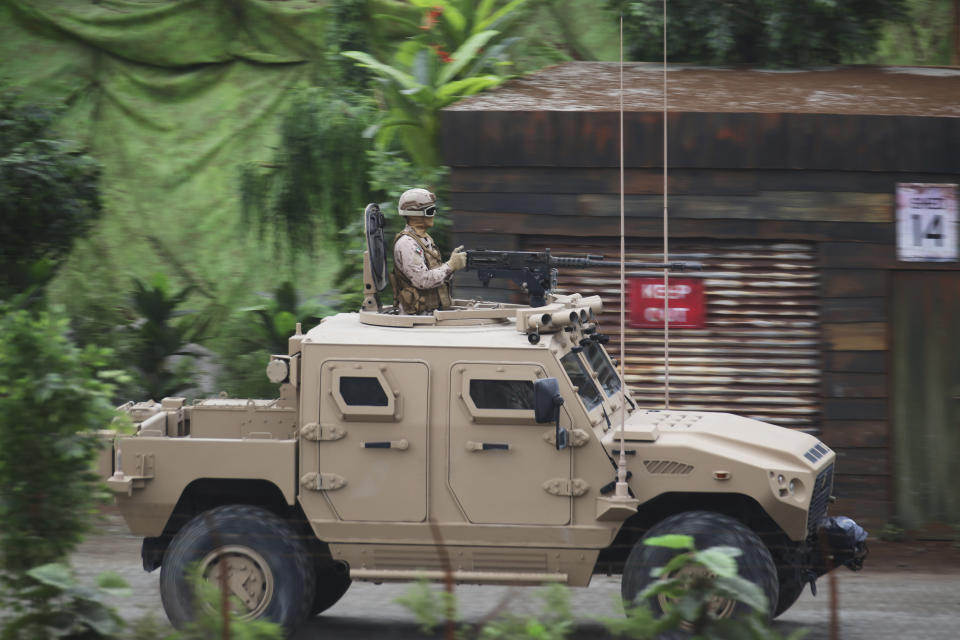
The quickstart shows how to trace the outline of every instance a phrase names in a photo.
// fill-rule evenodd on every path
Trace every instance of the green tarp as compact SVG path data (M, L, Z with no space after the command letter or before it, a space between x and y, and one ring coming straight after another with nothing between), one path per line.
M321 64L329 14L328 2L303 0L0 0L0 76L34 102L64 101L69 106L60 125L65 137L78 142L102 163L105 215L91 242L83 243L65 278L76 278L77 265L102 265L104 278L159 269L170 271L171 256L207 280L232 287L269 285L262 264L271 257L240 229L238 170L245 163L270 160L280 117L296 87L323 84Z

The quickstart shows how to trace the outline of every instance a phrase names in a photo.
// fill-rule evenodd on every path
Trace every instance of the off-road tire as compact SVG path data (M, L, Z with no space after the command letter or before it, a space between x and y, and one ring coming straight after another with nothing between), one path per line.
M742 553L737 559L739 575L757 585L762 589L771 605L778 601L778 578L775 564L769 551L760 538L750 529L735 519L715 512L703 511L688 511L668 517L651 528L641 540L637 541L628 557L624 567L621 586L622 597L626 603L633 603L637 595L657 579L650 575L652 570L663 566L680 551L663 547L649 546L643 543L645 539L668 534L683 534L693 536L698 551L717 546L728 546L740 549ZM738 602L731 612L735 616L749 611L749 606ZM659 603L656 598L649 600L655 615L663 614ZM685 638L690 636L681 630L662 637Z
M349 573L349 568L345 563L336 561L329 561L317 567L315 595L310 615L315 616L327 610L339 601L346 592L352 583Z
M306 619L313 601L316 576L305 548L290 526L274 514L261 508L245 505L228 505L215 508L200 514L187 523L174 537L164 555L160 578L161 599L168 618L175 627L182 628L194 619L196 610L193 584L189 583L188 572L197 563L221 561L216 551L223 549L235 550L231 557L242 557L246 554L263 562L262 572L271 580L272 590L266 591L256 618L273 621L291 632Z
M794 569L781 569L779 581L779 596L773 614L774 619L788 610L798 599L808 583L799 581L798 571Z

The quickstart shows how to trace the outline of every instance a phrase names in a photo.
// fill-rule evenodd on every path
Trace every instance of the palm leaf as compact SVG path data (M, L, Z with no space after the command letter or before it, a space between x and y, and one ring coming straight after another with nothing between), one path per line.
M497 31L487 30L472 36L451 55L453 61L443 68L438 78L438 83L442 85L450 81L474 58L478 51L494 37L499 33Z

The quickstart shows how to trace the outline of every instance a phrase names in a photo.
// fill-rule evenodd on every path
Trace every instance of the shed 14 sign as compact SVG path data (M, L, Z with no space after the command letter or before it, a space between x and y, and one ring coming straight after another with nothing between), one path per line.
M703 281L698 279L681 279L669 278L669 325L674 328L705 328L705 299ZM664 328L664 281L660 278L631 278L629 292L630 326L637 328Z
M957 184L948 184L897 183L897 212L898 259L902 261L922 261L941 262L958 260L957 213Z

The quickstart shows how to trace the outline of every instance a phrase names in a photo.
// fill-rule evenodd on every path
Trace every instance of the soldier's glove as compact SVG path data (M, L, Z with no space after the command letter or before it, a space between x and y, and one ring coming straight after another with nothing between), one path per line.
M450 267L453 272L465 268L466 264L466 254L462 245L453 250L449 259L446 264Z

